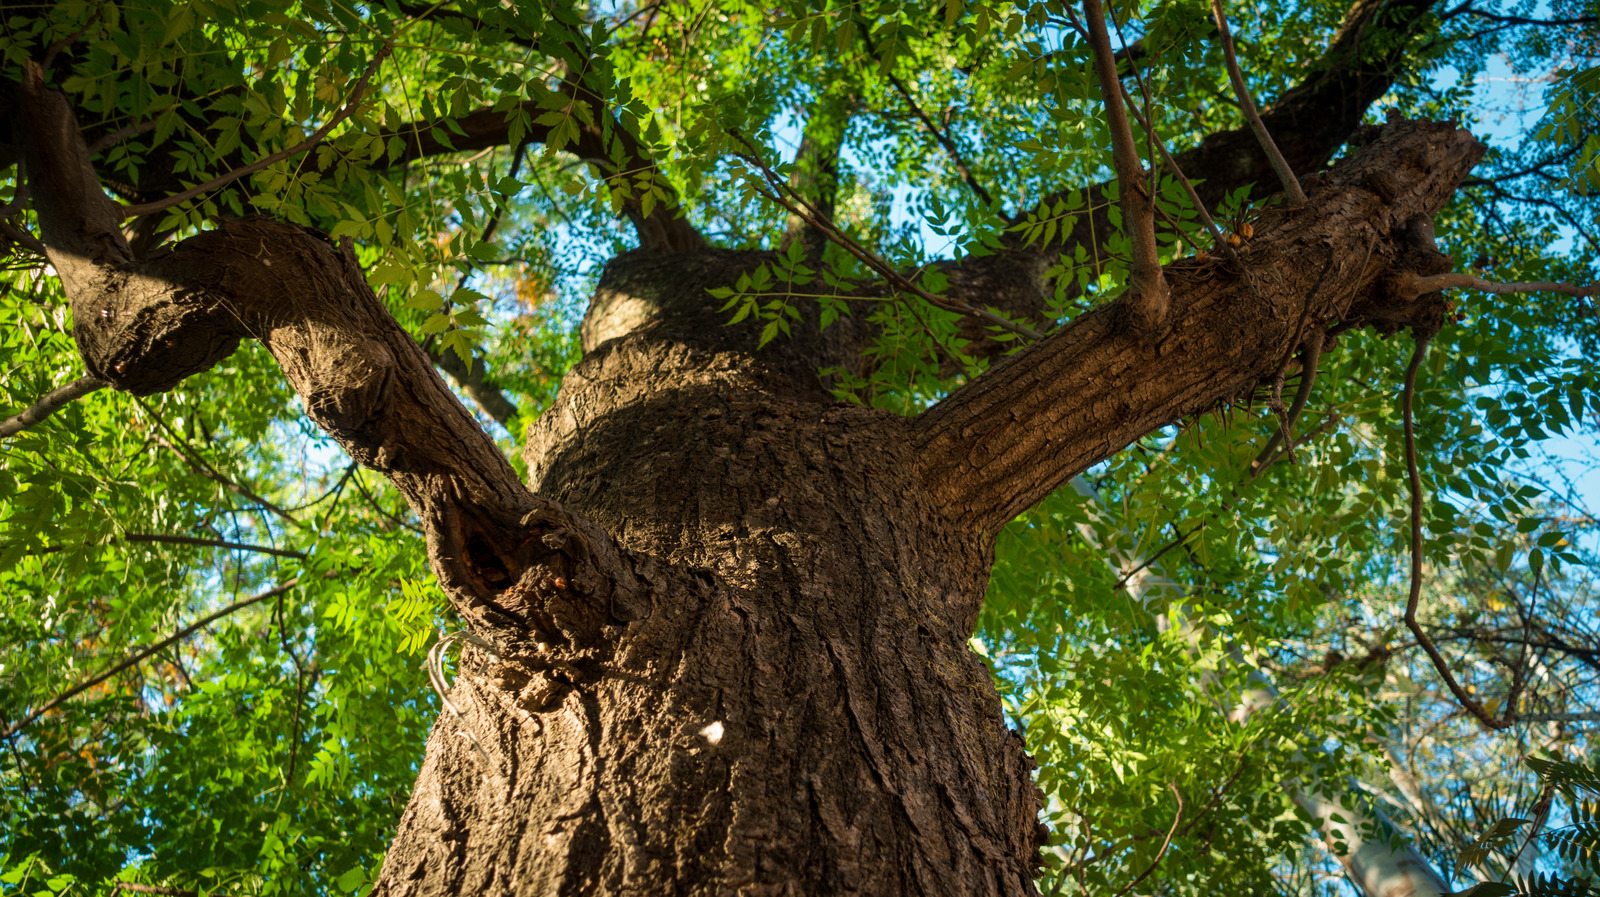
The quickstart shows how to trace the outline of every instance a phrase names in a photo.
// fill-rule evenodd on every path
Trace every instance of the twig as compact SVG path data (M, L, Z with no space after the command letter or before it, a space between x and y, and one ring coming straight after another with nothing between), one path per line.
M9 437L40 423L71 402L108 385L106 381L90 376L85 376L53 390L43 396L27 409L0 422L0 438Z
M1507 294L1545 292L1560 293L1582 298L1600 295L1600 282L1583 286L1558 282L1518 282L1506 283L1491 281L1470 274L1453 272L1428 276L1408 274L1401 281L1399 292L1401 298L1409 301L1427 293L1448 289L1472 289L1494 294Z
M995 208L995 202L992 196L973 175L965 163L953 141L939 129L910 94L907 87L886 67L883 73L891 84L907 103L927 131L943 149L961 177L968 187L987 208ZM870 55L876 58L879 54L864 24L858 27L865 45Z
M1548 722L1600 722L1600 711L1595 712L1541 713L1526 714L1519 716L1519 721L1531 723Z
M128 882L114 882L113 887L118 890L141 894L162 895L166 897L199 897L200 891L166 886L150 885ZM228 895L213 891L206 891L207 897L230 897Z
M1227 69L1242 111L1294 207L1303 207L1308 201L1298 180L1267 131L1248 90L1237 61L1233 42L1222 5L1222 0L1211 0L1212 12L1224 53Z
M1150 122L1146 120L1132 100L1131 94L1123 87L1123 95L1139 124L1152 138L1155 146L1168 170L1180 183L1189 197L1202 221L1218 247L1230 262L1238 262L1238 256L1232 244L1226 240L1201 199L1192 183L1168 151L1163 141L1156 134Z
M197 454L191 454L191 451L157 435L156 442L173 451L186 461L194 471L278 516L286 522L300 529L308 529L309 525L295 517L280 506L259 495L252 490L232 480L213 467ZM159 417L153 416L169 434L176 436Z
M1273 457L1278 446L1283 444L1292 461L1294 446L1293 429L1306 405L1317 375L1317 368L1326 338L1326 332L1320 328L1314 328L1306 339L1301 368L1301 380L1290 406L1282 418L1279 432L1273 435L1252 463L1251 471L1262 470L1265 462Z
M1496 719L1488 714L1484 707L1471 697L1455 678L1442 654L1417 621L1416 617L1422 584L1423 547L1422 526L1423 497L1417 458L1413 410L1416 378L1430 338L1419 334L1405 376L1402 398L1405 456L1410 493L1410 584L1404 621L1459 704L1491 731L1509 728L1514 720L1514 707L1507 707L1502 718Z
M1138 188L1145 172L1123 103L1124 89L1119 79L1100 0L1082 0L1089 42L1101 88L1106 121L1112 141L1113 161L1119 187L1119 202L1123 210L1123 226L1131 241L1129 275L1137 300L1130 308L1140 329L1152 333L1162 329L1170 300L1170 290L1162 272L1155 234L1153 196L1144 196Z
M299 551L214 539L162 534L128 534L123 536L112 538L110 542L154 543L176 544L247 551L300 560L304 560L307 555ZM69 550L69 545L54 545L28 552L30 554L48 554ZM83 542L88 545L93 543Z
M158 642L134 653L102 672L61 693L0 733L0 738L8 738L40 718L46 713L86 690L137 664L217 620L252 605L275 597L295 587L301 581L297 577L266 591L235 602L196 621ZM324 576L333 576L333 570Z
M1178 804L1174 819L1161 847L1149 866L1138 876L1124 886L1114 897L1121 897L1130 891L1155 871L1168 849L1182 816L1183 804L1181 793L1174 783L1169 783L1169 788L1174 794Z
M340 110L307 139L294 146L269 155L255 162L233 170L214 179L169 197L143 204L122 206L123 218L132 218L157 212L194 198L199 195L261 170L281 160L313 148L323 140L331 130L354 113L372 77L381 63L392 51L393 45L387 42L380 47L357 82L349 98Z
M232 550L240 550L300 560L306 559L307 555L299 551L221 540L162 534L129 534L121 537L122 541L137 543L159 543L222 548Z

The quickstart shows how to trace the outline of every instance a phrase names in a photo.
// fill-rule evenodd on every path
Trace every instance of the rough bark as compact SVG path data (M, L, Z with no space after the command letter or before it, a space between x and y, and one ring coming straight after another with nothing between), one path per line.
M263 220L232 221L148 258L136 258L120 234L66 102L33 74L19 91L30 183L44 240L73 304L76 337L89 372L133 393L164 389L224 358L243 337L263 341L314 418L359 461L389 476L424 521L432 564L454 606L496 650L469 649L452 698L465 715L441 718L375 894L722 893L1032 894L1039 841L1038 804L1021 738L1007 729L989 672L967 649L1000 524L1062 481L1154 428L1254 386L1284 363L1311 327L1437 325L1440 299L1396 300L1387 285L1403 273L1436 273L1449 261L1417 241L1414 221L1438 211L1482 149L1454 127L1398 122L1314 186L1314 208L1265 223L1238 273L1196 263L1172 266L1172 333L1153 347L1116 335L1106 314L1090 315L989 373L915 421L831 403L814 372L850 353L851 341L815 331L758 350L755 323L726 328L704 288L729 284L760 256L714 251L629 253L610 265L584 325L585 356L528 438L529 481L525 487L367 287L350 252L305 229Z

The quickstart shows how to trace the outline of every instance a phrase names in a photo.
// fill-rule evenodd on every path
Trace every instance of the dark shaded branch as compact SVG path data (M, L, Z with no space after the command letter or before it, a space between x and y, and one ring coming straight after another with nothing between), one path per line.
M308 556L304 552L223 540L160 534L128 534L119 538L123 541L133 543L157 543L220 548L230 550L240 550L280 557L303 560Z
M147 543L158 543L220 548L230 550L240 550L287 558L303 560L308 556L300 551L215 539L163 534L128 534L113 538L110 542ZM68 546L48 546L29 553L45 554L68 550Z
M1594 16L1583 16L1558 19L1537 19L1520 16L1493 13L1475 8L1469 2L1448 11L1440 16L1442 22L1464 15L1513 26L1582 26L1596 24L1600 19Z
M43 396L27 409L0 422L0 438L12 436L43 421L68 404L110 384L94 376L85 376L53 390Z
M953 140L933 122L890 67L883 70L885 77L905 101L925 130L941 147L963 181L982 204L988 208L997 208L991 193L974 177ZM879 57L878 51L870 36L870 29L864 26L859 29L869 54L875 58Z
M469 364L452 350L435 348L428 353L434 364L451 376L461 390L469 397L491 418L508 429L514 424L518 413L517 407L491 379L482 358L474 357Z
M1227 272L1219 264L1185 260L1166 266L1173 293L1172 330L1159 350L1115 335L1116 303L1084 315L1043 341L1020 352L927 411L918 421L920 454L928 486L955 519L991 533L1064 482L1147 433L1276 378L1284 360L1313 330L1366 323L1388 333L1406 326L1436 327L1446 311L1439 294L1408 302L1393 295L1395 274L1444 263L1442 255L1422 253L1403 222L1440 210L1484 150L1465 130L1425 122L1396 122L1321 178L1313 195L1320 213L1283 215L1265 221L1241 255L1244 271ZM1389 202L1364 186L1373 171L1388 171L1410 186ZM1321 273L1303 261L1310 252L1332 254L1331 270Z

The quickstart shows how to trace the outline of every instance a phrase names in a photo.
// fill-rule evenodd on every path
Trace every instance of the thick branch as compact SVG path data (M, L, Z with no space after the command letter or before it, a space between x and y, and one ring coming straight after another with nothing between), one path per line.
M1431 19L1431 0L1356 0L1334 40L1309 69L1307 76L1262 112L1263 123L1275 136L1288 165L1297 172L1317 172L1327 164L1335 152L1355 135L1369 107L1389 89L1413 47L1407 36L1419 32ZM1111 231L1102 184L1086 190L1089 210L1078 215L1074 228L1049 245L1024 245L1019 233L1005 235L1010 251L1002 255L970 257L947 269L952 294L982 302L1017 319L1039 324L1047 320L1048 303L1055 291L1044 275L1063 252L1099 245ZM1200 180L1193 185L1203 206L1214 209L1227 194L1245 185L1269 183L1275 178L1271 167L1248 126L1209 135L1198 146L1172 156L1177 167ZM968 353L994 357L1011 346L987 340L981 328L964 324L963 335L973 340ZM1066 196L1064 191L1047 195L1033 211L1047 209Z
M348 244L336 248L311 230L261 219L233 219L136 264L118 226L117 209L102 192L67 101L44 86L35 68L20 90L30 182L43 238L73 306L74 336L89 373L138 396L165 390L229 356L242 338L256 338L274 355L313 418L359 462L389 477L424 521L435 571L459 610L478 626L514 626L576 641L593 638L632 591L633 581L608 533L525 490L506 459L439 378L425 352L392 318L368 285Z
M918 424L928 487L941 495L953 516L992 532L1064 481L1154 430L1270 380L1308 332L1337 323L1364 323L1389 332L1408 325L1436 326L1445 311L1439 294L1409 302L1393 295L1392 281L1401 270L1432 274L1449 259L1423 246L1415 221L1441 209L1484 148L1465 131L1433 123L1397 122L1322 178L1313 194L1318 215L1300 214L1265 222L1242 256L1244 271L1229 274L1217 264L1186 260L1166 267L1173 290L1172 329L1159 351L1114 335L1115 304L1088 315L997 367L926 412ZM1400 187L1387 198L1366 187L1374 171L1387 172ZM1324 272L1304 262L1307 257L1332 260Z

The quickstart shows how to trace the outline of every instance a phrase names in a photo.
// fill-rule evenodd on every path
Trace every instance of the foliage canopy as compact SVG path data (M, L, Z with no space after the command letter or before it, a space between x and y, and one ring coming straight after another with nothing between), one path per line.
M156 247L237 215L267 214L349 239L390 310L458 381L510 455L578 355L576 326L603 261L642 242L668 246L692 230L724 248L771 250L745 280L709 299L781 341L804 315L871 321L878 333L869 369L823 372L839 399L912 414L988 366L1017 337L883 284L863 258L818 237L768 196L785 182L823 209L845 239L935 296L951 286L946 261L1062 243L1049 275L1055 292L1036 328L1070 320L1122 291L1130 251L1111 178L1099 89L1073 7L1056 2L484 2L350 4L337 0L9 3L0 15L0 84L16 85L31 60L74 102L103 179L129 206L147 205L269 158L259 169L129 221L136 243ZM1283 790L1292 781L1359 779L1459 885L1502 877L1522 848L1490 824L1537 804L1548 755L1585 763L1597 707L1593 482L1582 462L1600 414L1595 319L1583 303L1549 293L1515 298L1461 291L1456 322L1433 339L1416 395L1426 499L1424 620L1464 683L1494 713L1515 692L1515 727L1481 738L1403 627L1408 500L1397 394L1411 339L1351 331L1326 351L1292 451L1254 465L1301 373L1148 437L1091 472L1100 500L1064 489L1014 522L1001 539L987 606L975 637L1036 760L1051 836L1045 890L1123 893L1135 880L1160 893L1335 893L1337 865ZM455 628L425 562L417 522L394 490L311 427L269 355L251 343L214 370L154 397L98 391L5 442L0 471L0 721L20 722L64 691L208 613L265 594L9 731L0 766L0 892L90 893L117 881L262 894L359 892L376 872L439 706L421 665L435 633ZM1231 10L1251 91L1267 102L1321 72L1381 60L1390 83L1366 116L1459 117L1493 148L1436 223L1440 245L1466 269L1502 281L1592 281L1599 247L1600 128L1594 3L1408 5L1371 16L1360 59L1326 59L1324 49L1352 9L1344 0L1269 0ZM1110 10L1134 102L1174 154L1242 124L1207 12L1194 2L1158 0ZM0 157L8 228L0 321L3 405L18 410L82 374L61 287L24 237L36 227L16 158ZM1544 875L1594 870L1593 780L1559 798ZM1163 262L1214 247L1176 179L1156 181ZM1243 237L1276 186L1237 183L1211 213ZM1267 676L1279 698L1241 723L1224 711ZM1096 219L1113 230L1069 245L1066 234Z

